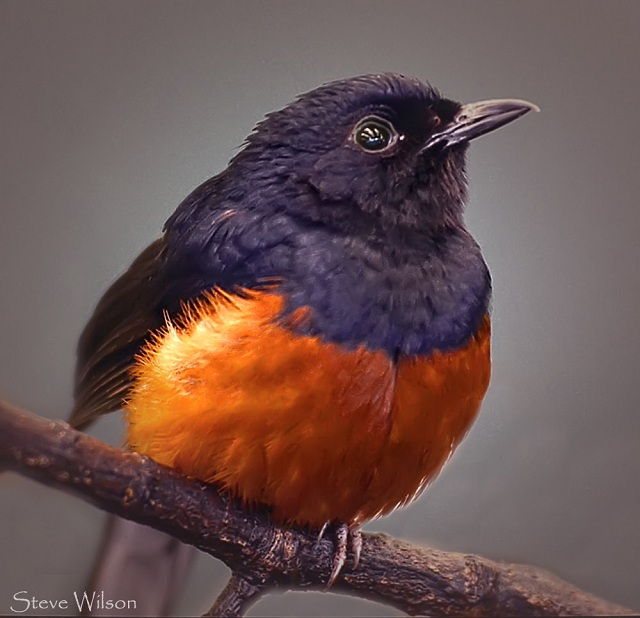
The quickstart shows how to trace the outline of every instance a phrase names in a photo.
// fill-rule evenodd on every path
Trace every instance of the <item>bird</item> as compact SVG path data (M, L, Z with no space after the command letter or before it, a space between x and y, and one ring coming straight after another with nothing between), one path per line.
M194 189L167 220L160 238L148 246L102 297L79 339L72 425L82 429L102 414L122 409L127 423L127 447L183 474L213 484L249 508L266 508L274 524L335 532L335 554L328 586L340 575L352 549L354 569L359 565L362 525L412 501L433 480L475 420L490 380L490 319L491 277L480 248L464 223L464 208L467 197L466 156L470 142L538 108L519 99L499 99L465 104L446 98L429 83L393 72L357 76L330 82L304 94L260 121L224 170Z

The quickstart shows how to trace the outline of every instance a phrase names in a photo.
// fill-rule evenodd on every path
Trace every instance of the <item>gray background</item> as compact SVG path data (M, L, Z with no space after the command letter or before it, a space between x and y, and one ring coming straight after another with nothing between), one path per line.
M0 293L0 394L4 398L46 416L65 418L71 403L71 378L76 338L102 291L158 233L166 217L193 187L222 168L261 115L326 81L355 74L393 70L430 80L447 95L465 101L501 97L529 98L543 109L471 146L469 224L483 247L494 277L493 381L478 422L438 480L415 504L367 527L423 544L541 566L598 595L640 609L640 485L640 378L640 268L638 28L639 2L177 2L40 2L0 1ZM105 516L81 501L12 475L0 477L0 613L8 613L13 593L24 590L40 598L68 598L83 587ZM385 608L343 596L299 593L265 599L251 611L253 615L389 614ZM226 568L203 556L178 612L201 612L223 582ZM117 443L120 429L115 415L91 431Z

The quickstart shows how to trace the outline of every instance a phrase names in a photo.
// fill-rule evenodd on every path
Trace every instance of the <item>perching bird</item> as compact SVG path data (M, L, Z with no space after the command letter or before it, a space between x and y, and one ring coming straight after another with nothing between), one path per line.
M185 474L215 484L248 504L268 506L274 522L319 530L329 523L337 528L336 556L329 582L334 580L345 562L349 532L358 564L360 525L409 502L432 480L473 423L490 379L490 276L480 250L462 220L466 194L465 157L469 141L521 116L536 106L520 100L498 100L464 105L445 98L428 84L396 74L377 74L336 81L303 95L259 124L226 169L191 192L166 223L163 236L148 247L102 297L79 342L73 425L83 426L101 414L124 407L129 447Z

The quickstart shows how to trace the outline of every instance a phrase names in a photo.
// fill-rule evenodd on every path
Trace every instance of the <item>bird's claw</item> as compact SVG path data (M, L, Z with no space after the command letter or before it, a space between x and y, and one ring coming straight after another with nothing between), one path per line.
M362 548L362 535L359 526L355 526L350 529L350 534L351 544L353 552L353 558L354 560L353 567L354 571L359 565Z
M353 569L357 568L360 558L362 547L362 537L359 526L355 525L351 526L345 523L341 523L336 526L335 539L336 546L331 574L327 583L327 588L331 587L337 578L345 564L347 558L349 541L351 542L351 547L353 551L354 560ZM319 542L326 528L326 523L320 531L318 542Z

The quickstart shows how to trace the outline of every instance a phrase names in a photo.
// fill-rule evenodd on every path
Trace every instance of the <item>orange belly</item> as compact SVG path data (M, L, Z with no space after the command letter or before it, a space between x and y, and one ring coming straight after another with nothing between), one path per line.
M146 348L135 369L135 387L125 409L129 421L128 442L131 448L187 475L224 486L248 504L261 503L271 507L275 521L319 527L329 520L357 524L389 511L413 498L439 471L476 416L490 378L490 324L487 316L477 334L461 350L422 357L401 357L395 365L384 353L364 349L347 350L316 337L300 336L273 322L283 307L282 297L271 293L255 293L244 299L212 296L189 310L180 329L170 325Z

